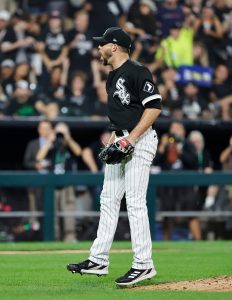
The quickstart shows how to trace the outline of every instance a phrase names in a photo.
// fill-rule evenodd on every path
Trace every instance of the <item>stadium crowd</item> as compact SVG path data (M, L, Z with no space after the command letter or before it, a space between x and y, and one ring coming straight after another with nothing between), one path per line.
M231 71L232 61L232 9L231 1L223 0L213 0L209 1L199 0L166 0L162 1L142 0L126 1L112 0L49 1L23 0L21 1L3 1L2 8L11 7L12 12L5 9L0 10L0 75L1 80L0 107L1 117L10 116L45 116L50 119L54 119L59 116L69 116L88 117L97 119L106 118L106 103L107 99L104 88L105 79L109 69L100 65L98 60L97 47L92 38L103 33L110 26L121 26L133 36L133 46L131 50L131 57L147 65L151 71L163 97L163 110L162 117L180 119L219 119L228 120L231 116L230 105L232 101Z
M18 118L37 117L43 120L38 126L39 138L31 144L29 143L25 152L24 165L25 169L33 169L40 172L44 169L49 169L46 164L51 157L52 144L55 140L51 121L57 121L61 117L76 117L80 120L107 120L107 95L105 89L106 79L110 69L99 62L97 45L91 37L101 35L109 27L120 26L130 34L133 40L130 59L135 59L149 67L163 99L161 118L172 121L169 132L161 137L157 155L153 167L163 170L198 170L211 173L214 168L209 149L205 149L204 136L198 131L193 131L187 136L182 120L230 120L232 112L232 1L228 0L94 0L45 1L33 0L7 0L0 3L0 119L13 120ZM176 210L175 203L182 210L194 210L213 207L220 188L213 185L203 189L189 188L172 189L159 190L159 197L164 193L169 193L169 200L163 210ZM68 155L74 146L74 154L81 157L86 166L92 173L104 168L97 159L102 137L82 150L73 139L64 123L67 132L65 141ZM231 138L228 146L221 154L219 161L225 169L232 169L232 145ZM189 221L189 226L194 239L202 239L198 218L196 218ZM42 130L41 134L41 123L53 131L53 141ZM164 234L166 239L170 239L171 220L167 220ZM93 199L99 198L99 186L90 192ZM183 203L181 196L189 196L188 206ZM60 161L50 165L50 170L60 166ZM69 187L65 192L73 194ZM228 192L232 200L231 187ZM60 204L63 201L60 193ZM37 190L35 197L41 192Z

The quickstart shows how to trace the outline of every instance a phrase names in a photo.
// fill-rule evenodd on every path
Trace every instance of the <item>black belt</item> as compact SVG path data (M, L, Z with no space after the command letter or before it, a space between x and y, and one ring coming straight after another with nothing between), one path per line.
M116 132L115 130L115 134L118 138L119 137L125 136L125 130L117 130ZM129 131L128 132L129 134Z

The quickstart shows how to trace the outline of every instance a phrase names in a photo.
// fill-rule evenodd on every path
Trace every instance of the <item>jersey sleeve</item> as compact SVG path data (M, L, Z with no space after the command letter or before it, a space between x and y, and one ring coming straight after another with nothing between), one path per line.
M153 108L161 109L161 105L160 103L162 100L162 98L157 87L153 81L151 72L146 68L141 68L138 79L139 98L141 102L144 107L150 108L155 107Z

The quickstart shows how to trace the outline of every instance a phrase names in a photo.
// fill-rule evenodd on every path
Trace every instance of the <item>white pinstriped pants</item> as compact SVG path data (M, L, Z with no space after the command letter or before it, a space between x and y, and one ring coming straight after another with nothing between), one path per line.
M146 202L146 196L149 178L151 164L156 152L158 141L154 130L148 129L139 139L135 146L135 150L130 160L124 163L113 165L106 165L103 189L101 195L101 208L100 219L96 238L90 250L90 260L96 263L104 265L109 265L109 252L112 244L118 221L121 199L126 192L126 202L131 234L132 248L134 253L132 267L138 269L146 269L154 267L152 259L152 246Z

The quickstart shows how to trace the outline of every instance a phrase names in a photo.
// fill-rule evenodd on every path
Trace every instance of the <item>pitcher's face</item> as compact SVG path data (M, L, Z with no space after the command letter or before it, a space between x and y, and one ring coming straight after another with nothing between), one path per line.
M105 65L109 65L109 61L110 59L113 55L112 46L114 46L114 44L112 43L109 43L105 44L100 44L98 47L99 53L100 55L100 59L104 66Z

